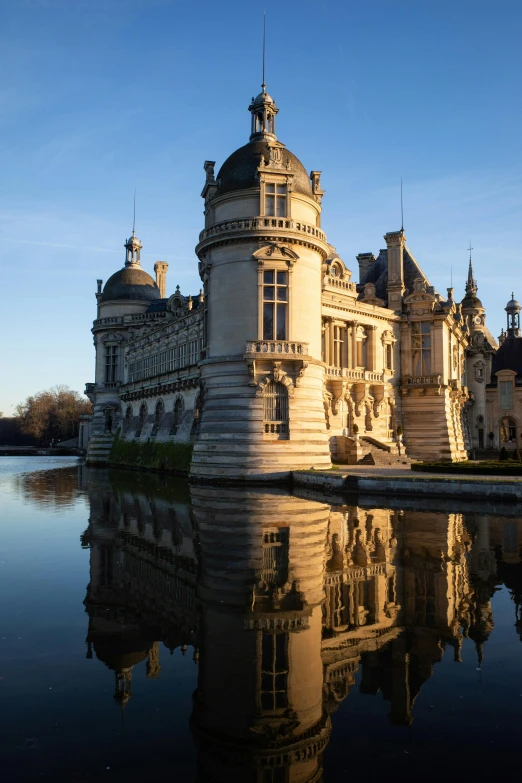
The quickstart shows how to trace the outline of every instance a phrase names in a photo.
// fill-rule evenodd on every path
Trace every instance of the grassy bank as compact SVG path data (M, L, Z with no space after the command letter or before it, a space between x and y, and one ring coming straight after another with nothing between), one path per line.
M122 467L136 469L145 469L181 475L188 475L192 455L193 445L189 444L168 442L158 443L153 441L141 442L127 441L120 438L118 433L114 439L109 458L109 465L113 467Z
M413 471L424 472L476 475L522 476L522 463L507 460L505 461L484 461L480 462L474 461L450 462L432 462L414 463L410 466Z

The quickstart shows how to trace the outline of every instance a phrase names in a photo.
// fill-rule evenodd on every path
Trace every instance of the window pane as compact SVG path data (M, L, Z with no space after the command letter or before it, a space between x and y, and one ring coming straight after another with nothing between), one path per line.
M277 193L286 195L286 185L277 185Z
M269 193L271 194L275 193L275 184L273 183L266 183L265 186L265 193Z
M274 305L269 303L265 303L263 307L263 339L268 340L274 339Z
M278 287L277 290L277 297L278 301L281 301L286 302L287 300L287 291L286 287Z
M277 331L276 340L286 340L286 312L287 306L284 304L279 304L277 308Z
M286 215L286 199L281 197L280 196L277 200L276 204L277 210L277 216L280 217L285 217Z
M280 285L287 285L288 277L288 273L284 271L278 271L277 274L277 284Z
M275 297L275 291L274 287L266 286L264 288L264 299L269 301L273 301Z
M266 196L265 201L265 214L268 216L274 216L275 213L274 208L274 203L275 197L273 196Z
M277 692L276 695L276 708L286 708L287 706L287 694L282 692Z
M267 284L273 284L274 282L274 272L273 270L271 271L265 271L264 274L264 283Z

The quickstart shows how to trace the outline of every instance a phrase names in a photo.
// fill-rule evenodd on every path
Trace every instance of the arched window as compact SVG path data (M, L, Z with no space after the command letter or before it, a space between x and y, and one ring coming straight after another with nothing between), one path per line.
M155 409L154 421L151 436L157 435L165 410L165 407L162 399L159 399L156 404Z
M288 425L289 417L288 392L286 388L282 383L273 381L268 383L264 390L263 396L264 416L264 431L265 435L279 439L287 439L289 435L289 429Z
M140 437L143 426L145 423L147 418L148 412L147 406L144 401L140 407L139 416L138 427L136 431L135 437Z
M183 397L180 394L176 399L174 406L172 426L171 427L170 434L174 436L177 432L182 421L185 406Z

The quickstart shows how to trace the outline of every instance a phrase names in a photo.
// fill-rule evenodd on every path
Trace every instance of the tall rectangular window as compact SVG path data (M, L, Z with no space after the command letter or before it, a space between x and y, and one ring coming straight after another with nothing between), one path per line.
M159 355L159 373L162 374L166 372L167 370L167 351L165 350L166 351L161 351Z
M117 381L118 361L118 346L105 346L105 383L113 383Z
M287 335L288 283L288 272L282 271L269 270L264 272L263 285L263 339L268 340L287 340Z
M186 366L187 362L187 345L185 344L181 344L178 349L179 353L179 358L178 362L179 368L182 368Z
M157 375L158 371L158 354L155 354L151 356L150 361L150 370L151 376L153 376Z
M150 376L150 357L145 357L143 360L143 365L142 378L146 378Z
M389 343L385 345L385 367L388 371L392 369L392 364L393 348L391 343Z
M286 212L287 188L286 184L265 183L265 210L264 214L267 216L286 217Z
M261 681L260 686L261 706L264 711L271 711L287 708L288 704L287 690L288 686L288 635L284 633L274 633L264 632L262 636L261 651Z
M173 371L176 367L176 348L174 347L175 348L170 348L168 351L168 372Z
M431 372L431 323L428 321L412 323L412 347L413 369L413 375L418 376L429 375Z
M500 407L505 410L509 410L513 408L513 386L512 381L499 381L500 393Z
M189 365L197 364L198 358L198 343L197 339L189 341Z

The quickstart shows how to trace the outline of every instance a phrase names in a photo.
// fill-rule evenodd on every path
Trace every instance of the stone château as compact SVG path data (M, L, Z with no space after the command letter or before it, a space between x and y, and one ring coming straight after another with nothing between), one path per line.
M92 417L83 421L81 437L90 463L106 462L116 431L125 441L193 444L191 475L198 480L255 480L283 478L296 469L328 469L333 461L353 463L366 459L463 459L474 449L518 445L522 412L522 341L520 337L520 305L514 300L508 304L508 329L500 348L486 326L485 309L478 298L471 260L464 299L458 303L450 287L445 297L435 290L408 246L404 230L385 232L386 247L377 253L358 253L358 283L321 228L323 191L320 171L308 171L276 136L277 105L263 83L261 93L250 102L251 129L249 142L232 154L215 174L215 162L205 160L204 205L205 223L196 248L202 287L195 295L166 294L167 263L155 263L155 281L140 265L141 244L134 231L125 244L125 265L104 283L98 279L97 314L93 329L96 357L95 381L85 389L95 408Z

